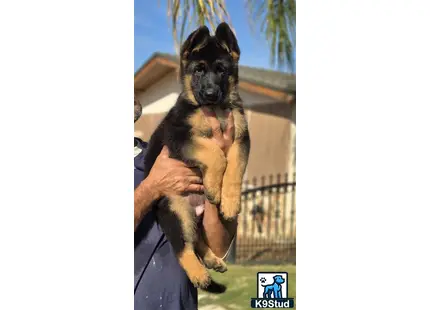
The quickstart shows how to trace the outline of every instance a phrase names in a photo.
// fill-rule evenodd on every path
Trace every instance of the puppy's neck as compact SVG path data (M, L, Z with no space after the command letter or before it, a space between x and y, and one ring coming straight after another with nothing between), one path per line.
M210 107L212 106L208 106L206 107L202 107L202 110L205 115L210 116L215 116L218 120L220 123L221 130L224 132L227 126L227 122L226 113L227 107L217 106Z

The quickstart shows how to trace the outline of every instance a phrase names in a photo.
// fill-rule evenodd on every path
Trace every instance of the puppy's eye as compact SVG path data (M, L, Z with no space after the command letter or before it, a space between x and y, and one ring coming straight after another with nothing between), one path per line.
M224 73L226 72L226 68L224 66L220 65L219 64L216 68L217 73Z
M203 66L199 66L195 68L194 73L199 74L203 74L205 72L205 68Z

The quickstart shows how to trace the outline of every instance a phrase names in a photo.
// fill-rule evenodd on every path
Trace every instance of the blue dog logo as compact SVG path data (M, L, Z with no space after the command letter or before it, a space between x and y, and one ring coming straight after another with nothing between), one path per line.
M273 277L274 281L273 283L269 285L265 285L261 284L264 288L264 290L263 297L268 299L271 298L282 298L282 284L285 283L285 279L280 275L277 275ZM264 282L266 281L261 281Z

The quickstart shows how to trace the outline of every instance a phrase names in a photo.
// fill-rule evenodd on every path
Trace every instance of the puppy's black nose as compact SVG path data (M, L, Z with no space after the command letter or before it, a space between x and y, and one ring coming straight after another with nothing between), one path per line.
M204 94L206 98L207 97L209 98L213 97L216 97L217 95L217 94L214 88L208 88L210 89L206 89Z
M218 93L216 89L212 88L209 88L204 91L204 98L207 102L208 104L211 103L215 103L218 99Z
M201 91L201 95L206 104L212 104L216 102L219 98L219 91L217 88L211 87L209 87Z

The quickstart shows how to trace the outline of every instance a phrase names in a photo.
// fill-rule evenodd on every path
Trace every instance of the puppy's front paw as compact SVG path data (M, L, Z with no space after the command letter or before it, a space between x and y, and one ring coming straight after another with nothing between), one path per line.
M206 269L197 269L199 270L194 270L190 272L189 273L189 278L190 280L196 288L205 288L210 284L211 280L210 276Z
M226 264L222 259L218 258L216 260L216 265L215 263L212 269L216 271L217 272L223 273L227 271L228 269Z
M194 251L191 247L187 247L179 256L179 261L181 265L187 274L190 280L196 288L206 288L210 284L211 280L210 276L207 270L200 260L196 255Z
M220 258L219 258L214 255L210 256L212 257L205 257L204 261L205 265L207 268L215 270L217 272L224 273L226 270L227 272L227 266L225 262Z
M222 196L221 205L220 211L222 215L226 220L230 220L235 219L240 212L241 210L241 192L237 193L237 191L233 191L225 190L225 194L223 190Z

